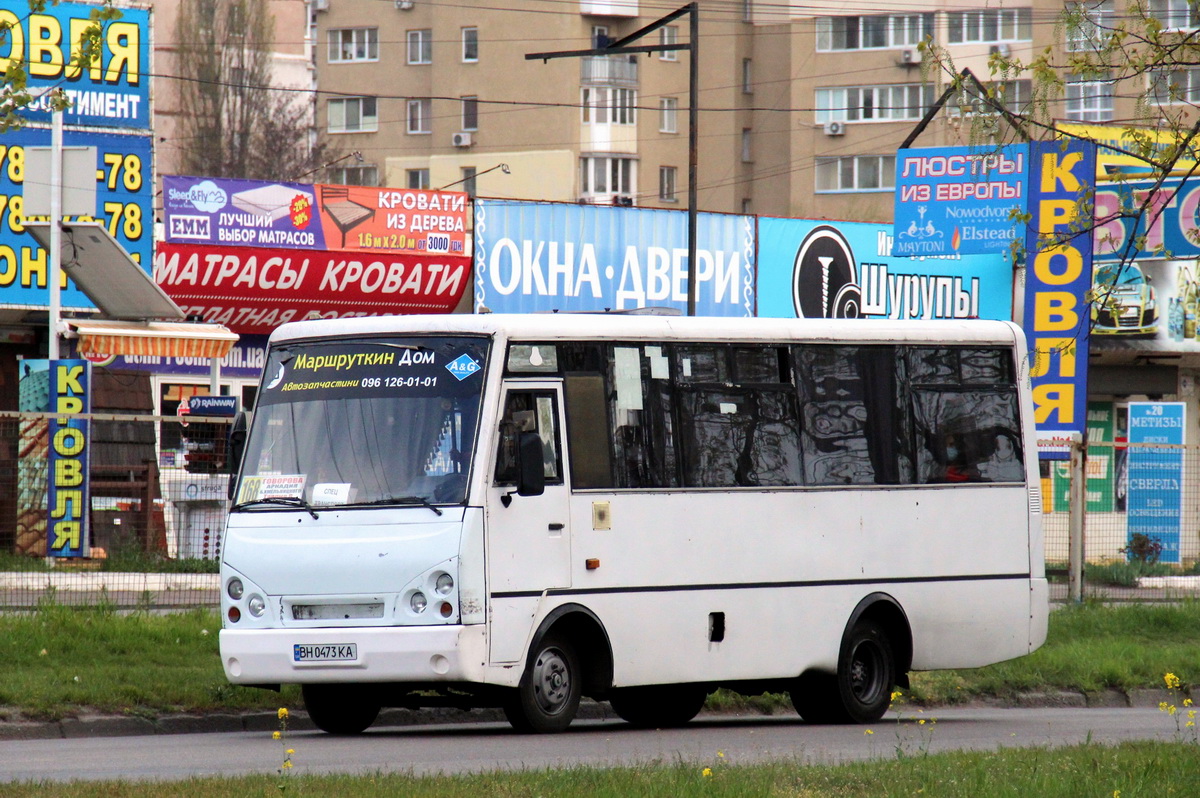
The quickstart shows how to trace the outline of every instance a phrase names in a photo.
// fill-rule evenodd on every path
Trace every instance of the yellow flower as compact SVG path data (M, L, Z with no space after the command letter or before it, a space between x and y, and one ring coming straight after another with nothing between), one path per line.
M1185 727L1190 728L1196 727L1195 726L1195 721L1189 720L1185 725Z
M1158 708L1162 711L1167 711L1169 706L1165 701L1159 703Z
M891 693L890 700L894 701L902 696L902 691L896 690Z
M721 751L717 751L717 756L720 758L724 758L725 754Z
M924 725L926 724L926 720L922 718L918 721L919 725Z
M290 761L286 761L281 765L285 769L289 769L293 767L293 765Z
M1181 683L1180 679L1173 673L1168 672L1164 676L1164 681L1168 689L1177 689L1180 687Z
M1121 791L1118 789L1113 791L1113 798L1120 798Z
M701 772L702 777L707 778L711 777L713 775L713 771L709 767L705 767Z
M288 708L280 708L277 713L278 719L286 719L289 717Z
M286 755L290 757L291 756L295 753L294 749L288 749L285 751Z
M864 735L872 735L874 734L873 730L869 729L864 730Z
M272 734L272 738L275 740L280 740L282 736L280 731L274 731Z
M1184 707L1189 707L1193 706L1193 702L1191 698L1185 698L1182 703Z
M1172 716L1176 714L1177 708L1173 705L1168 708L1168 714Z

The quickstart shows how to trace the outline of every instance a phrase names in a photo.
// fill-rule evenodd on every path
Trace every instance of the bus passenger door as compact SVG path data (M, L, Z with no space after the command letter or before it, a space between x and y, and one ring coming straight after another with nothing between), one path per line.
M499 426L496 457L488 505L488 578L493 610L493 661L497 661L501 617L511 611L528 619L532 601L546 589L571 586L569 500L562 423L562 392L560 382L509 382L505 384L503 415ZM541 496L516 495L517 446L521 432L536 432L542 440L545 487ZM512 637L520 636L519 647L525 646L526 634L512 629ZM525 652L517 650L511 659L519 658Z

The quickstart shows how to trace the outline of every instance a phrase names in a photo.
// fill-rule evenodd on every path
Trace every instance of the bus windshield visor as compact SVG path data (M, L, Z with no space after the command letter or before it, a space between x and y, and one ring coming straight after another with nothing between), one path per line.
M480 337L438 337L434 336L290 343L271 348L242 465L235 508L269 509L290 506L365 506L461 504L466 500L468 473L476 440L488 340Z

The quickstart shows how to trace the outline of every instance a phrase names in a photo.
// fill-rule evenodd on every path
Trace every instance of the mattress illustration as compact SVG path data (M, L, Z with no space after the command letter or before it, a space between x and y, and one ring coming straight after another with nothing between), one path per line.
M314 199L312 195L305 191L283 185L273 184L244 191L234 194L230 201L232 205L241 211L275 221L288 215L292 201L298 196L304 197L311 207Z

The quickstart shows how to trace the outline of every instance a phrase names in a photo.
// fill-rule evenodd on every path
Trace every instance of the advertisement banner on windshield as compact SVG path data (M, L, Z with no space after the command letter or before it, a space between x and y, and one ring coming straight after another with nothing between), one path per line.
M470 258L444 255L378 254L186 245L160 243L154 265L154 280L188 315L224 325L238 334L268 334L286 321L343 318L379 315L452 312L470 283Z
M505 201L479 199L475 204L475 306L497 312L513 313L624 310L647 307L673 308L686 313L688 302L688 244L687 213L672 210ZM746 317L754 315L755 225L754 217L701 213L697 222L697 315Z
M758 222L760 249L758 260L758 315L765 317L804 318L951 319L1011 319L1011 269L1008 259L1000 255L952 255L915 258L895 257L891 225L870 223L818 221L761 217Z

